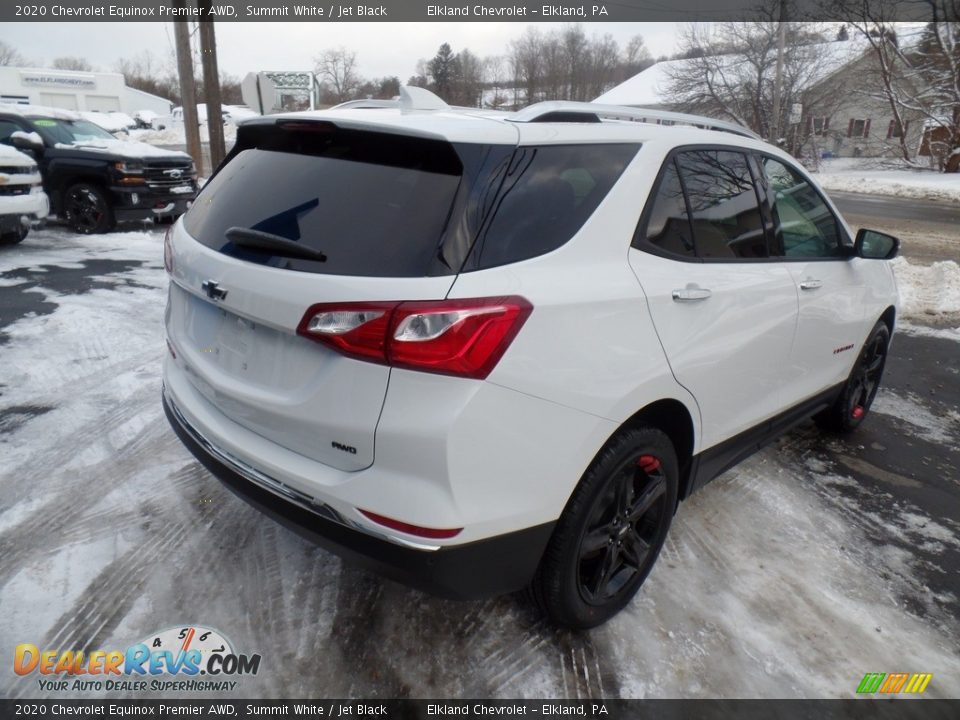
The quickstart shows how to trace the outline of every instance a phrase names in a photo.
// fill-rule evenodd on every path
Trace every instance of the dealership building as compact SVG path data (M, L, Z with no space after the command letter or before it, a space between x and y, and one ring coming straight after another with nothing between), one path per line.
M140 110L150 110L159 115L170 115L173 103L164 98L126 86L123 75L119 73L82 72L37 68L0 67L0 103L39 105L77 111L91 111L104 113L119 112L130 114Z

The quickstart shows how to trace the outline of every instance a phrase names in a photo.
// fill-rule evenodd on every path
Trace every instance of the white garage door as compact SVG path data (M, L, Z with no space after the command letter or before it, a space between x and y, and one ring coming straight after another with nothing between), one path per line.
M40 105L71 110L78 110L77 96L73 94L59 93L41 92L39 95Z

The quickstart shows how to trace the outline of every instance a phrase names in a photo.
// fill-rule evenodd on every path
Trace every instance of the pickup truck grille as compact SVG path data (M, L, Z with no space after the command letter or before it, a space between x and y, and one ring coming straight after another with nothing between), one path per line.
M147 183L151 188L162 189L194 184L194 173L192 164L189 160L177 161L157 161L144 165L144 175Z
M30 185L0 185L0 196L13 196L26 195L30 193L31 187Z
M32 174L38 171L27 166L0 166L0 173L11 175L24 174Z

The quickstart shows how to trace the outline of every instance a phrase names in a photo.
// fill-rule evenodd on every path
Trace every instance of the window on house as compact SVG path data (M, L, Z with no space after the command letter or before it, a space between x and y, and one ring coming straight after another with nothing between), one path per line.
M870 123L870 119L850 119L848 129L848 137L861 138L869 137Z
M887 139L899 138L905 136L909 123L900 123L895 119L893 119L889 122L887 134Z
M813 135L822 136L827 135L829 128L829 117L811 117L810 130Z

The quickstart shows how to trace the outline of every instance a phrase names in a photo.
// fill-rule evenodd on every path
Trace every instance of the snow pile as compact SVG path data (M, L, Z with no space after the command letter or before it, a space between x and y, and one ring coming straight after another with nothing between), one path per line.
M927 266L910 263L905 257L899 257L891 261L901 298L900 316L908 318L929 317L944 319L960 318L960 265L953 261L939 261Z
M929 200L960 201L960 174L948 174L927 170L903 167L889 160L837 159L824 161L821 170L814 176L825 190L832 191L886 195Z
M185 129L182 123L170 120L170 125L162 129L133 129L129 131L129 136L133 139L155 145L186 145ZM223 128L225 141L234 142L236 138L237 125L227 123ZM199 127L201 142L209 142L209 131L207 125L203 124Z
M136 121L127 114L119 112L114 112L108 113L89 111L83 111L78 114L85 119L112 133L125 131L137 125Z

